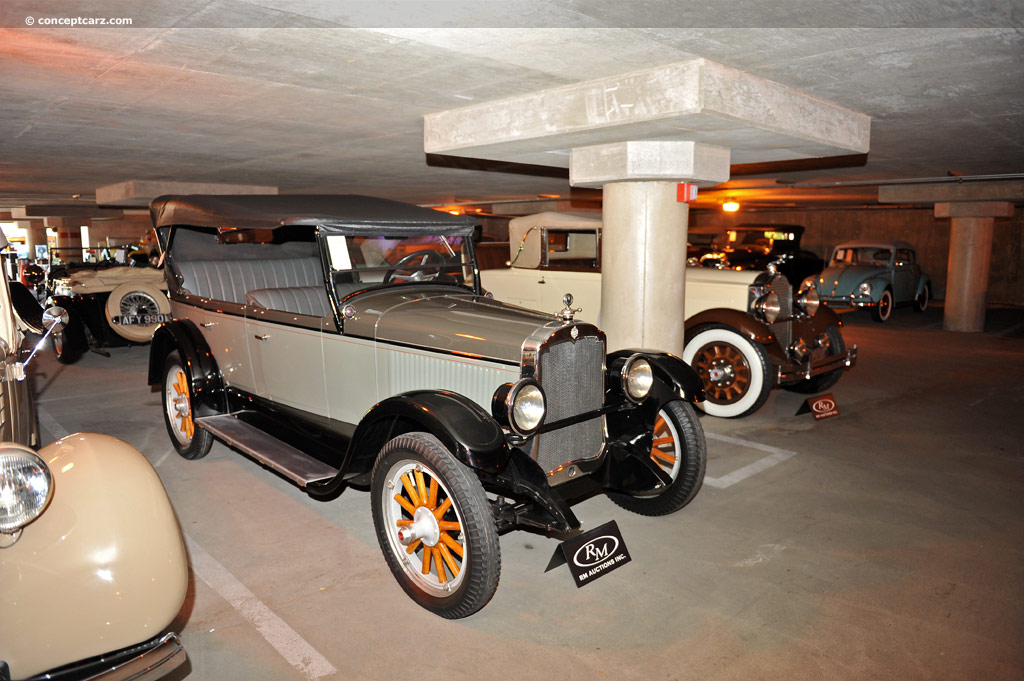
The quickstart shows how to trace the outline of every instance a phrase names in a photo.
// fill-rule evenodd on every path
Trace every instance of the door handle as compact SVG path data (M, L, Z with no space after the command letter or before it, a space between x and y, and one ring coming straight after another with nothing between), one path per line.
M256 339L262 341L266 340L270 338L270 334L258 334L254 335L255 340Z
M204 322L199 325L204 328L209 328L218 324L215 322Z

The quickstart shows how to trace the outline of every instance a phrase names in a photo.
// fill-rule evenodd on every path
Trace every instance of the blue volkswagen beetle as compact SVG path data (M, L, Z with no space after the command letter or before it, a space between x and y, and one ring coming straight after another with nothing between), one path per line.
M877 322L888 321L895 305L912 304L916 311L923 312L927 307L931 294L931 281L921 270L914 247L910 243L899 241L852 241L836 245L827 267L818 275L805 279L802 288L814 287L822 304L833 307L869 308Z

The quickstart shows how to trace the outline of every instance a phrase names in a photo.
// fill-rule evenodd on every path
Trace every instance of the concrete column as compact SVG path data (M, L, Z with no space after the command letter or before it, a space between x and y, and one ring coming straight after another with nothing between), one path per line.
M730 149L691 142L667 141L631 141L572 149L569 180L573 186L603 186L602 285L601 319L610 350L633 348L666 351L681 356L684 344L684 296L688 205L677 200L677 184L682 181L714 185L725 181L729 178Z
M57 232L56 248L82 248L81 226L91 221L83 218L48 218L45 219L46 228L56 228Z
M989 276L994 226L994 217L963 217L952 218L943 329L955 331L980 332L984 329L986 306L986 298Z
M645 181L641 182L611 182L604 187L602 268L602 303L601 316L610 351L626 348L637 348L667 351L681 357L684 343L684 280L688 216L688 205L677 201L676 182Z
M943 327L947 330L971 332L980 332L984 330L987 291L989 278L995 217L1012 217L1014 204L1007 202L948 202L935 204L935 217L951 218L951 228Z

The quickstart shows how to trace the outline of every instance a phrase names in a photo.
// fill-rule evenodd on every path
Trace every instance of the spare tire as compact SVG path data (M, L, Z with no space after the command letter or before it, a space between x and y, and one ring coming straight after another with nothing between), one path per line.
M119 285L111 291L105 309L106 319L113 331L130 342L146 343L151 341L154 331L170 314L170 303L167 297L159 288L151 284L127 282Z

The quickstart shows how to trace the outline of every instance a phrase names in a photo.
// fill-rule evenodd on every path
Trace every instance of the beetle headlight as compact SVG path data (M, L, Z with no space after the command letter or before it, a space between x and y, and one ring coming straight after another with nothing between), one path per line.
M755 311L765 319L769 323L774 323L781 312L781 305L779 297L775 290L761 296L755 301L754 306Z
M509 383L500 386L492 399L492 415L519 435L527 436L533 433L541 424L546 412L546 407L544 393L538 384L532 379L523 379L514 384Z
M811 276L802 281L800 286L800 290L815 289L817 281L815 276Z
M814 316L818 310L820 305L820 298L815 288L811 287L807 287L802 289L798 294L795 301L798 306L802 308L805 313L810 316Z
M640 355L633 355L624 363L621 373L623 393L632 401L639 403L647 397L653 384L653 370L648 360Z
M16 445L8 444L0 448L0 532L12 533L31 522L41 514L51 499L53 487L51 473L43 460L30 449Z
M864 280L858 287L858 292L862 295L870 295L872 292L872 286L870 282Z

